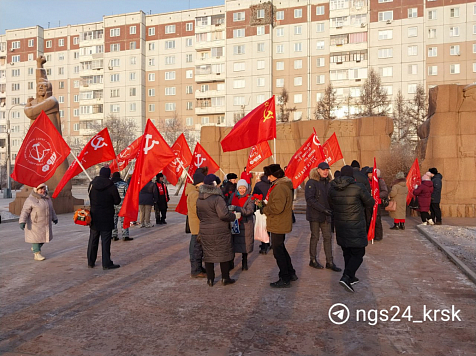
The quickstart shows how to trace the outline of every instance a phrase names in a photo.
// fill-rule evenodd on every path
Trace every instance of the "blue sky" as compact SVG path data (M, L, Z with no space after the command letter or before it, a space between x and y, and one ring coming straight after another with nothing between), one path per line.
M49 23L50 28L62 26L101 21L103 15L122 14L122 13L135 12L141 10L148 14L150 10L152 14L213 6L225 4L225 0L0 0L0 34L4 34L7 29L12 29L28 27L39 25L46 29Z

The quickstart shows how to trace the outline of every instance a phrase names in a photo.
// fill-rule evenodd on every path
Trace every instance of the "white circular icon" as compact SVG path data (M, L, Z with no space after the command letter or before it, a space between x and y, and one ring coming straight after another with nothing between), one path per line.
M348 308L345 304L341 303L334 303L329 309L328 316L331 322L337 325L339 325L343 324L347 322L350 316L350 312Z

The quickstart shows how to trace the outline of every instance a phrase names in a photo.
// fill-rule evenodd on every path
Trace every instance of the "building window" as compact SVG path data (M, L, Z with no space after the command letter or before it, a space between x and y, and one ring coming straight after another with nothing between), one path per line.
M383 77L392 77L393 75L393 68L391 65L390 67L386 67L380 68L380 75Z
M45 44L46 48L51 48L52 46L52 40L47 40Z
M428 13L428 19L431 20L436 20L437 18L437 10L429 10Z
M135 65L137 61L135 55L134 57L130 57L130 63L131 65Z
M378 40L385 40L392 39L393 37L393 30L381 30L383 31L378 31Z
M111 74L110 77L110 81L113 82L118 82L120 78L119 74Z
M155 66L155 58L149 58L148 63L149 66ZM167 61L167 58L166 59Z
M428 57L436 57L437 55L437 47L429 47L428 50Z
M393 2L393 0L378 0L378 3L384 3Z
M186 54L186 63L189 63L193 61L193 57L192 54Z
M34 47L34 39L29 39L28 42L28 47Z
M165 72L165 80L175 80L175 71L168 71L170 72Z
M450 37L455 37L459 36L459 27L450 27Z
M280 61L276 62L276 70L281 71L279 70L284 70L284 63L283 61Z
M276 14L276 20L282 21L283 19L284 21L284 11L280 10L282 11L277 11Z
M298 60L294 60L294 69L302 69L302 60L300 59Z
M321 67L325 66L325 58L323 57L319 58L317 58L317 67Z
M408 49L408 56L416 56L418 53L418 47L415 45L411 45L413 46L408 46L407 51Z
M428 69L428 75L431 76L436 76L438 73L438 68L435 64L434 66L429 66Z
M154 97L155 95L155 88L151 88L149 89L148 90L148 96L150 97Z
M174 103L165 103L165 111L175 111L176 107L176 104Z
M120 105L118 104L111 104L110 107L110 111L114 113L119 113L120 111Z
M129 96L134 97L132 96L136 96L136 88L130 88L130 91Z
M417 18L418 16L418 9L416 8L409 8L408 11L408 18Z
M408 37L417 37L418 33L418 28L416 27L409 27L408 30Z
M191 23L186 23L186 31L193 31L193 22L189 22Z
M171 34L176 32L176 26L174 25L166 25L165 28L165 34Z
M236 89L240 89L245 88L246 84L246 83L245 79L235 79L233 82L233 88Z
M245 29L234 29L233 32L233 38L237 38L244 37L245 35Z
M302 18L302 9L294 9L294 18Z
M386 21L392 21L393 19L393 11L383 11L378 13L378 20L379 22Z
M257 26L257 35L264 35L265 33L265 26Z
M119 89L111 89L110 96L111 98L118 97L121 95L118 93L120 93Z
M136 110L136 103L130 103L129 110L131 112L135 112Z
M459 74L460 72L460 64L451 64L450 67L450 74Z
M257 10L257 18L260 19L264 19L265 15L265 11L264 9L261 9Z
M460 55L460 46L458 45L452 45L454 46L450 46L450 55L456 56Z
M317 41L316 45L316 49L319 50L323 50L325 46L325 42L323 41Z
M321 5L322 6L316 6L316 15L324 15L325 13L325 7Z
M132 34L136 34L136 26L130 26L129 29L129 33Z
M297 52L301 52L302 50L302 43L300 42L296 43L294 43L294 51Z
M175 64L175 56L166 56L165 59L165 64L167 65L171 65ZM150 63L149 61L149 65L151 65ZM152 65L154 65L153 63Z
M276 33L278 37L280 37L284 36L284 28L277 28Z
M284 80L283 78L280 78L276 79L276 87L284 87Z
M148 30L148 35L150 36L154 36L155 34L155 27L149 27Z
M120 43L116 43L118 44L111 44L110 47L110 52L116 52L120 51Z
M393 48L383 48L378 50L378 58L389 58L393 57Z
M316 26L316 32L320 33L325 31L325 24L323 23L317 23Z
M260 87L264 87L265 85L265 78L257 78L257 86Z
M186 41L186 47L190 47L193 46L193 39L191 38L187 38Z
M236 45L234 46L233 47L233 51L234 55L246 54L245 53L245 45Z
M154 81L155 81L155 73L149 73L148 76L148 80L149 82Z
M175 47L175 40L169 40L171 41L166 41L165 44L165 49L174 49Z
M245 12L237 12L233 13L233 21L235 22L240 21L244 21L245 19Z
M186 126L193 126L193 118L191 117L187 117L186 120Z
M130 76L130 81L132 81L136 80L136 74L135 72L131 72L129 78Z
M34 71L34 68L30 67L28 69L28 75L33 75Z
M64 81L60 81L59 84L59 89L64 89L65 87Z
M302 94L295 94L294 97L294 103L302 103Z
M119 37L120 35L120 28L113 28L115 29L110 29L110 37Z
M12 91L19 91L20 89L20 84L18 83L12 83Z
M34 82L28 82L28 89L30 90L34 89Z
M192 94L193 92L193 86L189 85L191 86L186 86L186 94Z
M186 78L189 79L193 78L193 70L187 70L186 73Z
M302 86L302 77L295 77L294 80L294 86Z
M410 75L414 75L418 74L418 65L416 64L412 64L408 65L408 74Z
M459 7L455 7L457 8L450 8L450 17L453 18L458 18L459 16Z
M75 94L77 95L74 95L73 100L75 102L79 102L79 95Z
M238 106L245 105L245 97L241 96L234 96L233 99L233 104L234 106Z
M284 44L278 44L276 47L276 53L279 54L285 53L284 52Z
M265 50L265 43L258 43L257 46L257 52L264 52Z
M302 33L302 26L300 25L296 25L298 26L294 26L294 35L301 35Z
M58 102L60 103L64 103L64 96L58 96Z
M136 41L133 41L129 43L129 49L132 50L136 49L137 48Z
M79 43L79 36L75 36L77 37L73 37L73 45L78 45Z
M234 62L233 65L233 71L235 72L244 71L245 69L245 62Z
M265 61L263 60L258 60L257 63L257 68L258 70L265 69Z
M149 112L155 112L155 104L149 104L148 109Z
M148 44L148 48L150 52L151 51L155 50L155 44L156 43L152 42Z
M416 93L417 85L418 84L408 84L407 89L408 94L414 94Z

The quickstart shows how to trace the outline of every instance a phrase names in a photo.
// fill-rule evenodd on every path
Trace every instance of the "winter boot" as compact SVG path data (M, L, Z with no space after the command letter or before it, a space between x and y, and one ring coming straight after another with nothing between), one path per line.
M247 253L243 253L242 256L242 269L243 271L247 271L248 270L247 257Z
M394 230L398 230L400 229L400 225L399 224L401 223L394 223L394 226L389 229Z
M41 255L41 252L35 252L34 255L34 260L41 261L45 260L45 257Z
M434 222L431 218L427 220L427 221L429 225L434 225Z
M405 230L405 223L400 222L399 224L399 228L402 230Z

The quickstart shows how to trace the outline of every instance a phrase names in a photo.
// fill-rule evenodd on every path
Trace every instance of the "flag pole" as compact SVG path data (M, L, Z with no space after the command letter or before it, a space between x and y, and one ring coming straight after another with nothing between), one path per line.
M124 175L124 179L129 175L131 170L133 166L132 161L129 165L129 167L125 176Z
M223 174L226 179L227 174L226 176L226 174L220 167L219 169Z
M274 138L274 150L273 154L274 164L276 164L276 138Z
M83 171L86 175L90 181L91 183L92 179L91 178L83 166L78 159L72 152L71 150L70 153L74 158Z
M177 159L178 162L181 167L186 173L186 174L193 184L193 180L192 178L189 174L189 173L185 168L182 163L180 159Z

